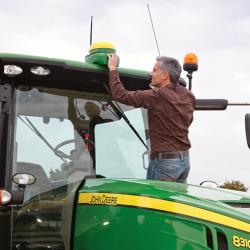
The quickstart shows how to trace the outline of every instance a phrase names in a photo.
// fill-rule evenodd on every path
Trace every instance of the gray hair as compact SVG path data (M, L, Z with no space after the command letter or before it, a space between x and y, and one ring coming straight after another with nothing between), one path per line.
M167 71L169 75L171 83L178 83L182 69L182 68L179 62L175 59L170 57L163 56L159 56L155 59L159 62L160 62L160 67L163 71Z

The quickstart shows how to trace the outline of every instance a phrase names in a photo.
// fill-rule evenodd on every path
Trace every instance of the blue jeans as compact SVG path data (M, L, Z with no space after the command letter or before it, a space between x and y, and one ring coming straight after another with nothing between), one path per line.
M189 155L184 157L173 159L158 159L150 160L149 165L147 172L147 179L156 180L177 181L175 182L187 183L187 179L189 172L190 168L190 164Z

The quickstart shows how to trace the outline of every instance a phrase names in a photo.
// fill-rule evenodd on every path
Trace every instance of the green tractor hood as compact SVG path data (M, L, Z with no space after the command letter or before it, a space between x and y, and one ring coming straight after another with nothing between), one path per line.
M170 182L128 179L117 179L113 180L105 179L87 179L84 185L80 188L77 199L74 235L74 249L81 249L82 244L87 242L87 246L94 245L96 249L103 249L97 238L105 241L114 240L112 235L119 235L117 241L109 245L109 249L206 249L236 249L240 246L240 239L248 244L250 232L250 198L241 192L237 192L221 189L215 189L198 186L181 184ZM169 248L162 248L167 241ZM95 235L94 239L91 235ZM157 242L153 240L157 238Z
M88 203L94 205L117 205L135 207L140 207L144 209L151 209L171 213L176 213L184 216L188 216L228 226L233 227L232 221L225 222L225 216L227 216L247 222L245 226L247 227L239 228L244 230L244 228L250 233L250 198L245 193L223 189L215 189L192 185L188 185L170 182L139 180L107 180L97 179L92 181L87 180L84 188L80 190L78 204ZM105 200L107 196L111 196L111 200ZM91 182L91 186L87 185ZM236 224L234 228L238 228Z

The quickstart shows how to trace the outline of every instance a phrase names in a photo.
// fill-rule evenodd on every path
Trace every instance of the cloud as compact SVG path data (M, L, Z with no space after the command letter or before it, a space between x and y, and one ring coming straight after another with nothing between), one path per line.
M76 0L72 1L60 0L47 0L36 2L30 0L22 1L14 0L12 1L2 1L0 12L0 26L1 30L0 51L70 59L83 61L89 49L90 21L90 16L94 16L93 35L93 41L106 40L113 42L116 46L121 59L121 67L151 70L155 58L158 54L146 4L149 3L161 54L176 57L181 63L186 53L192 51L197 54L199 61L199 70L193 74L193 91L197 98L224 98L230 101L248 101L250 94L250 73L249 69L250 61L250 16L249 12L250 4L249 0L218 0L191 0L123 1L119 0L101 1L94 0L90 1ZM219 176L219 180L236 177L250 183L246 176L249 163L249 152L246 146L244 135L244 113L248 112L248 108L242 109L232 108L228 111L197 114L191 130L191 137L193 145L191 181L197 183L201 180L202 174L210 178ZM211 176L215 168L216 174ZM183 72L184 78L187 73Z

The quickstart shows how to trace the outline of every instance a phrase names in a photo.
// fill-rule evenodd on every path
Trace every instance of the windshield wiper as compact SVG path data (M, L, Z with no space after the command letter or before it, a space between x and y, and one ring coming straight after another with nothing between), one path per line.
M45 138L38 130L34 125L28 118L29 117L25 117L26 121L19 115L18 114L19 119L28 127L42 140L44 141L44 142L54 153L56 155L64 162L67 163L67 161L59 155L57 154L55 149L52 146Z
M106 90L109 94L110 95L110 99L107 103L106 106L110 105L120 120L122 117L127 124L132 130L142 143L148 151L148 148L146 144L139 134L138 132L131 123L130 121L125 114L117 102L114 99L115 104L113 103L112 98L112 94L110 90L108 88L104 82L103 84Z
M132 130L139 139L143 144L146 148L148 151L148 148L146 144L137 131L131 123L130 121L125 114L121 109L117 103L116 104L116 106L112 101L111 100L110 105L114 111L119 117L124 119L124 120ZM116 107L117 104L118 107Z

